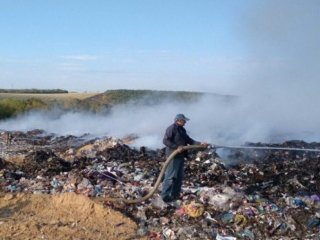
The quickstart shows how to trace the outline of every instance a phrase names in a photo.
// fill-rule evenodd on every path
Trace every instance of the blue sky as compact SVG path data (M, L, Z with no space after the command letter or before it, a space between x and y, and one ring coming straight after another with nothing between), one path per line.
M60 88L72 91L102 91L119 88L204 91L226 93L234 93L246 79L251 78L250 74L261 68L271 70L279 62L284 62L285 57L294 47L279 52L270 36L276 31L267 32L279 24L271 18L275 8L276 18L281 19L282 9L292 8L288 16L289 21L295 18L289 17L296 9L300 9L298 15L305 16L314 6L319 7L316 1L310 1L312 6L303 11L305 4L301 1L284 1L278 5L276 1L230 0L169 1L165 0L122 0L115 1L89 0L0 0L0 88ZM261 26L266 29L256 35L255 28L256 19L262 19L254 14L258 8L259 13L266 13L267 22L262 22ZM287 25L283 26L277 30L283 30ZM283 15L286 21L286 10ZM272 9L271 16L268 10Z

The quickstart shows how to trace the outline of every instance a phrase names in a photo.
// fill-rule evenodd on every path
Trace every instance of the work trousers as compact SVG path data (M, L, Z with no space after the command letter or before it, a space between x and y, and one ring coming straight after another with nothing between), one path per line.
M184 157L178 156L171 161L166 170L164 180L162 184L161 198L166 202L172 201L178 199L181 191L182 184L184 172Z

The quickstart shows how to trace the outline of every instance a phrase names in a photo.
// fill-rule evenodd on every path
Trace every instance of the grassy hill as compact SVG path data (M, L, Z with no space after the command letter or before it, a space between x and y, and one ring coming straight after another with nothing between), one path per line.
M27 111L39 109L47 110L51 108L56 107L63 109L80 109L82 106L81 101L89 97L96 95L98 93L77 93L64 91L48 90L38 90L30 89L30 91L24 89L20 90L3 91L2 92L0 88L0 119L10 118L11 117Z
M2 92L0 90L0 119L8 118L33 109L50 109L54 107L69 110L83 110L97 112L101 111L102 109L111 108L119 104L124 104L131 103L139 105L152 105L164 102L176 103L181 102L194 102L198 100L206 94L210 96L214 99L225 100L229 100L235 98L232 96L198 92L176 91L164 91L142 90L127 90L121 89L119 90L109 90L103 93L67 93L62 90L58 92L51 90L42 91L42 90L33 91L20 90L22 91Z
M198 100L204 93L195 92L173 91L164 91L142 90L127 90L121 89L119 90L109 90L105 92L88 98L83 100L83 103L87 103L90 105L94 104L107 106L111 107L118 104L125 104L130 102L137 104L143 104L147 105L158 104L164 101L172 101L176 102L185 101L190 101L190 102Z

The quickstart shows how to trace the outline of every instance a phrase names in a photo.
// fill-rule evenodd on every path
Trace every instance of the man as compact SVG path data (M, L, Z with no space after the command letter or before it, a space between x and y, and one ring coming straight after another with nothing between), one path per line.
M163 142L166 147L166 155L169 156L174 150L178 149L182 152L177 154L168 166L165 173L165 177L162 185L161 198L166 202L170 202L178 199L181 191L182 182L183 178L184 166L184 159L187 155L187 153L182 151L182 147L188 145L193 145L200 144L205 146L209 144L197 142L189 137L185 130L184 126L189 119L182 114L177 114L174 120L174 123L167 128L165 135L163 139Z

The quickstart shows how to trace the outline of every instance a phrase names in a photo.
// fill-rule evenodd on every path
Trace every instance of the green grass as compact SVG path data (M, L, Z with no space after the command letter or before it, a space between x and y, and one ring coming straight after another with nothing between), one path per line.
M0 93L0 120L16 116L19 114L32 110L41 109L48 109L56 107L63 109L82 109L82 100L95 95L98 93L67 93L61 92L59 93L55 90L49 90L40 92L35 92L31 89L30 91L22 90L16 90L10 93L8 92L4 92Z
M25 90L12 93L0 93L0 119L4 119L35 109L49 109L55 107L68 110L84 110L94 112L99 112L103 109L108 109L120 104L132 103L136 105L154 105L166 102L174 104L179 102L188 103L194 102L198 100L203 96L207 94L214 98L229 100L234 98L233 96L229 96L197 92L177 91L164 91L142 90L129 90L122 89L118 90L109 90L102 93L53 93L57 90L47 90L47 93L32 93Z
M1 99L0 102L0 119L11 118L9 117L15 116L21 113L32 110L33 109L44 109L48 108L48 105L39 99L31 98L26 100L22 100L14 99L6 98L8 99Z
M120 104L132 103L140 105L153 105L161 103L165 101L168 101L173 103L178 102L192 102L197 100L205 94L197 92L173 91L164 91L142 90L127 90L122 89L118 90L109 90L105 92L87 99L83 101L90 105L94 104L97 106L106 106L111 107Z

